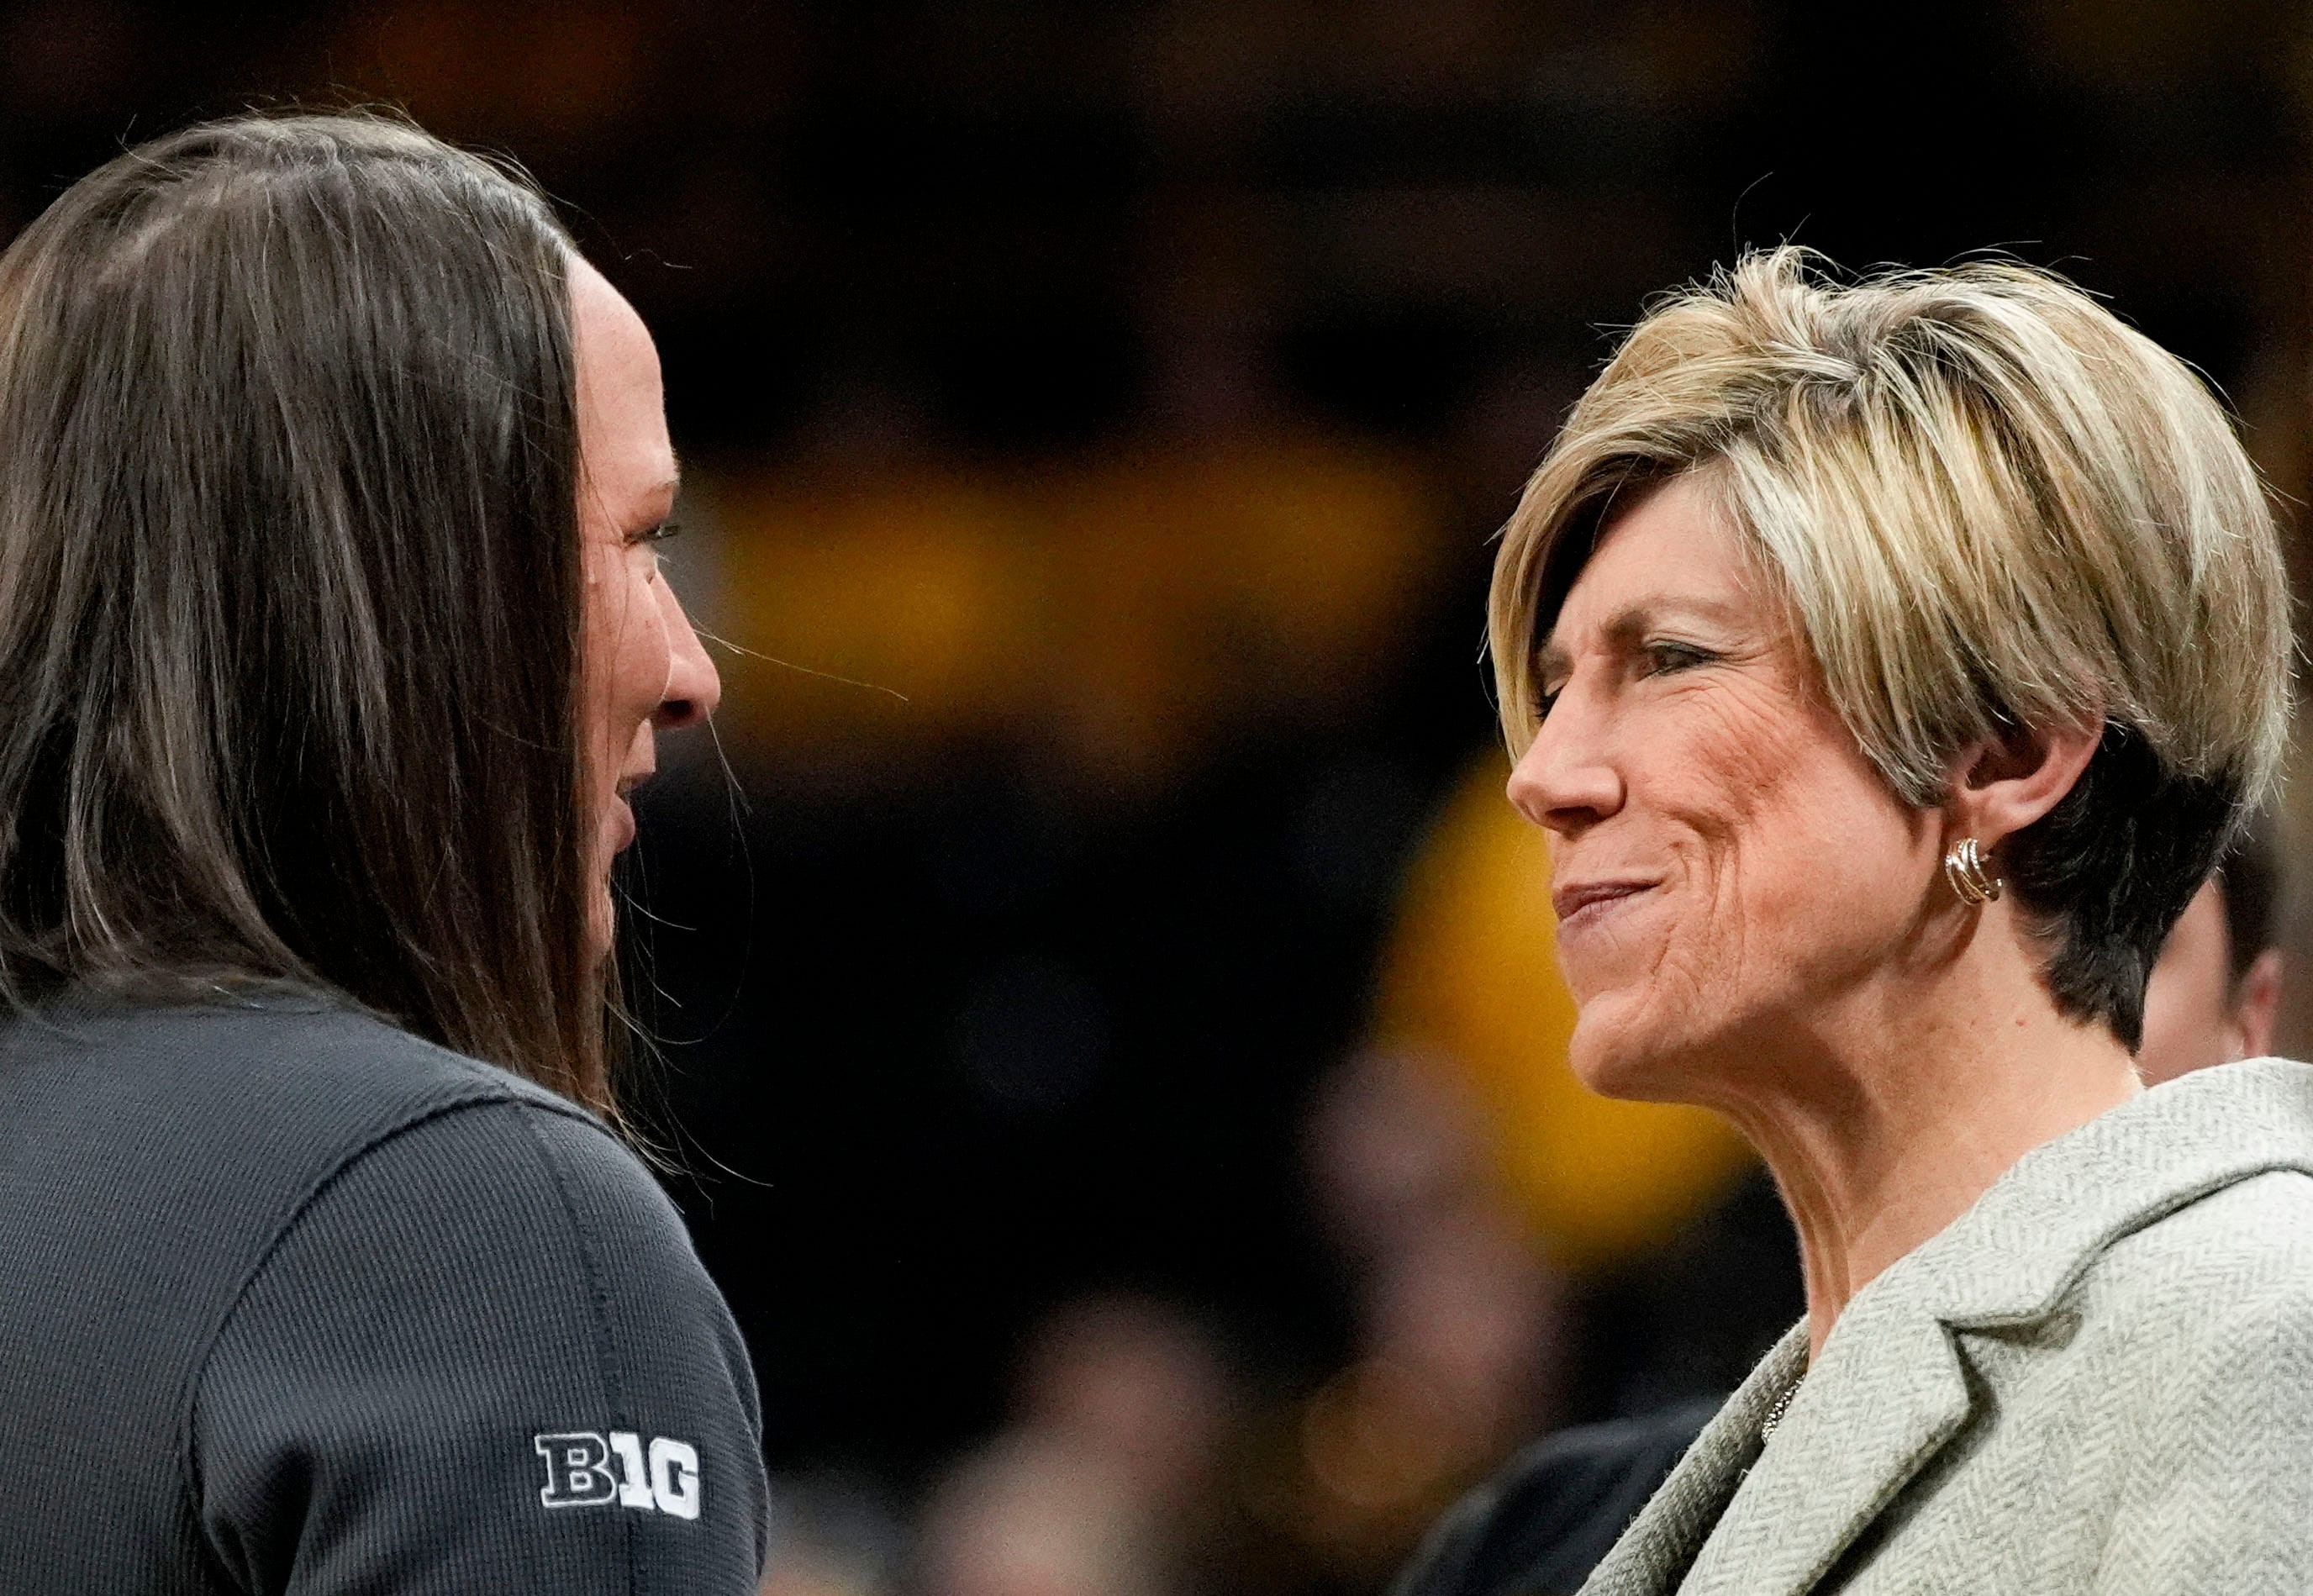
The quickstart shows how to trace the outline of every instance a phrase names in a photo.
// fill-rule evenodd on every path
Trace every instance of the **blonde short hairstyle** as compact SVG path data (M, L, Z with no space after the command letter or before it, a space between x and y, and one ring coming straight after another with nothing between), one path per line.
M2289 591L2268 498L2219 403L2187 366L2062 279L2017 265L1983 263L1841 282L1806 250L1760 252L1653 307L1582 398L1525 492L1498 554L1491 604L1491 644L1506 734L1521 750L1537 727L1535 653L1617 498L1671 476L1699 472L1785 599L1840 717L1896 794L1915 805L1944 801L1953 759L1971 742L2017 728L2103 722L2106 742L2071 800L2005 848L2002 872L2061 931L2050 978L2067 1011L2106 1018L2133 1044L2149 962L2243 811L2274 793L2291 715ZM2128 903L2083 880L2083 871L2142 872L2148 846L2175 865ZM2082 984L2065 968L2098 943L2111 967ZM2116 859L2089 832L2123 823Z

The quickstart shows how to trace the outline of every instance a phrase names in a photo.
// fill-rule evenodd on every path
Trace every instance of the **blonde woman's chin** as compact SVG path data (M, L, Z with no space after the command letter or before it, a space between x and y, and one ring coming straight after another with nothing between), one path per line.
M1584 1086L1604 1097L1642 1101L1671 1101L1683 1100L1672 1052L1651 1031L1639 995L1627 989L1612 989L1596 994L1581 1004L1569 1048L1569 1067Z

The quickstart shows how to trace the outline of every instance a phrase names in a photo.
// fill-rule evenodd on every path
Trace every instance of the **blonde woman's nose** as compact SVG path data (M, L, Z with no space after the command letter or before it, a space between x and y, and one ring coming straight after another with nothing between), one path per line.
M1598 744L1596 726L1589 725L1571 694L1564 694L1513 767L1507 789L1508 800L1526 818L1546 829L1570 834L1606 817L1621 806L1623 791L1621 776Z

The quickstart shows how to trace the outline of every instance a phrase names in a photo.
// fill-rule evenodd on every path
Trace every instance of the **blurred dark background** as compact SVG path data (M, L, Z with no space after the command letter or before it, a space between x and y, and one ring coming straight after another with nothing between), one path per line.
M1547 925L1525 974L1481 975L1466 948L1531 864L1482 811L1493 734L1479 649L1489 542L1563 410L1648 297L1754 245L1795 239L1854 267L2000 250L2068 272L2222 386L2278 489L2304 489L2313 11L2273 0L2017 0L1869 12L1806 0L1229 0L545 4L512 0L225 7L0 0L0 238L128 140L255 104L382 102L527 164L658 334L690 479L675 579L718 639L728 690L717 736L670 752L630 883L663 1057L634 1088L679 1168L673 1184L754 1347L791 1537L778 1590L1148 1590L1207 1588L1371 1590L1439 1500L1527 1432L1711 1386L1797 1301L1757 1219L1712 1237L1756 1193L1714 1131L1647 1120L1669 1153L1614 1160L1620 1119L1539 1144L1488 1038L1550 1071ZM1096 1432L1136 1435L1147 1475L1080 1504ZM1042 1587L986 1573L1031 1542L1074 1574ZM1169 1530L1107 1544L1128 1497ZM1485 1420L1455 1438L1456 1379Z

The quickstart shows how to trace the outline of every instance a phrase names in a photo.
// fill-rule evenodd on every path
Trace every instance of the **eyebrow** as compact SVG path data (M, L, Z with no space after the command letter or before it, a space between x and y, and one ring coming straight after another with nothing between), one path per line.
M673 469L669 475L655 484L649 491L649 502L654 503L663 495L671 505L679 499L682 481L681 463L679 458L675 461Z

